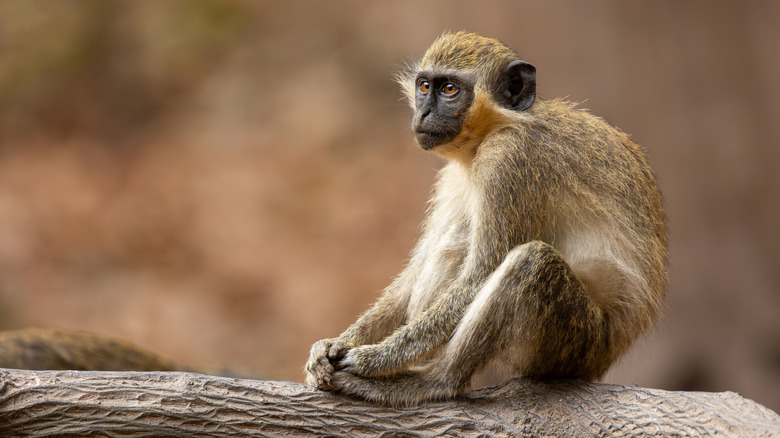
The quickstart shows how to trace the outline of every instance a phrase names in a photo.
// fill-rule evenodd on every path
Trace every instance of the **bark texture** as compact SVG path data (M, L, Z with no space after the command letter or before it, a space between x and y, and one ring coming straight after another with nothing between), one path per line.
M0 437L33 436L239 437L248 436L403 436L407 437L450 436L713 436L780 437L780 415L734 393L674 392L630 386L569 381L541 382L517 378L501 386L471 392L454 401L430 403L414 408L392 409L324 392L296 383L236 379L179 372L115 372L0 370Z

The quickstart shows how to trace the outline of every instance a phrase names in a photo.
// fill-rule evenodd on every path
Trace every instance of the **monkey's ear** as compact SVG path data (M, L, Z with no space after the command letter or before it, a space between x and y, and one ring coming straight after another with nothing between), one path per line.
M503 89L500 91L505 103L508 107L521 112L531 106L535 99L536 95L536 70L534 66L522 60L517 60L510 63L506 68Z

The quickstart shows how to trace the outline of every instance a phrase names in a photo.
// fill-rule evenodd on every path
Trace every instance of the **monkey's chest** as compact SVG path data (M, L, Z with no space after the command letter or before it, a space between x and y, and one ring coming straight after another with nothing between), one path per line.
M467 251L467 234L458 227L453 227L440 241L436 242L424 256L422 266L414 282L407 312L407 318L412 319L431 307L437 299L449 289L453 281L457 278L463 266Z

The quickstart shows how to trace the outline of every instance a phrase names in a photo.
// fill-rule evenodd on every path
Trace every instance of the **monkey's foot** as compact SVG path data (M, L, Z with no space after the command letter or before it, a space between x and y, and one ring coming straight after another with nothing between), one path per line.
M458 389L448 384L429 379L423 374L415 372L409 372L392 377L382 378L373 378L361 377L345 371L335 371L332 376L331 386L333 390L344 394L361 398L378 404L396 407L414 406L424 401L451 399L459 393Z

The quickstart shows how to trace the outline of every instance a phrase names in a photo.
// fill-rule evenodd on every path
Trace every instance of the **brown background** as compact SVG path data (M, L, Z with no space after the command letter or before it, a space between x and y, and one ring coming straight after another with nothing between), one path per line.
M544 2L412 2L28 1L0 0L0 329L45 326L91 331L127 339L184 363L229 368L275 379L299 381L310 343L340 333L401 268L416 237L430 183L441 161L417 149L408 126L409 112L392 80L392 72L416 57L444 30L470 29L503 40L538 68L539 91L544 97L568 96L628 132L648 150L666 199L671 237L671 274L665 319L611 371L606 380L669 389L732 390L780 410L780 79L780 3L768 1Z

